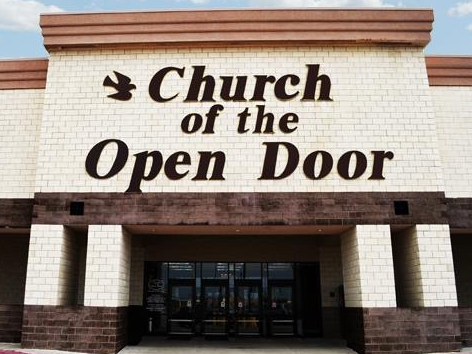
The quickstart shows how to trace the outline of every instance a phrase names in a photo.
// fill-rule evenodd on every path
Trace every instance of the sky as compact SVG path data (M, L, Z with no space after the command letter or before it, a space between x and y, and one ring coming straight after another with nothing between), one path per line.
M108 10L112 11L129 10L172 9L239 8L324 7L392 7L417 8L433 8L435 12L435 20L432 41L425 50L429 54L472 55L472 1L441 0L294 0L0 0L0 58L44 57L48 55L42 44L42 37L38 23L40 13L65 11L74 12L99 11Z

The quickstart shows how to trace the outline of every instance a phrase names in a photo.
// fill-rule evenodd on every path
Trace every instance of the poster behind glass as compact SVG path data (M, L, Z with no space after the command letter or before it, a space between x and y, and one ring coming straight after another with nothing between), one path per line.
M167 316L167 263L161 262L146 262L145 269L144 300L145 307L147 314L147 333L152 334L161 334L166 332Z

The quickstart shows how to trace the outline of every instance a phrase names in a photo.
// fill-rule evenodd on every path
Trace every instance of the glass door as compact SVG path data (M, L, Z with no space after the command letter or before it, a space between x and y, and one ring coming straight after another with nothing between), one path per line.
M169 311L168 316L168 335L192 335L195 331L195 287L194 282L179 280L181 281L175 281L169 282L169 303L168 307Z
M295 324L293 304L293 284L286 282L273 282L269 284L269 308L268 312L269 328L270 334L276 336L292 336L295 332Z
M261 288L260 281L241 281L236 283L235 290L235 313L236 333L239 335L261 335Z
M202 323L202 333L205 335L228 335L228 286L227 281L211 280L207 280L202 282L202 312L203 316Z

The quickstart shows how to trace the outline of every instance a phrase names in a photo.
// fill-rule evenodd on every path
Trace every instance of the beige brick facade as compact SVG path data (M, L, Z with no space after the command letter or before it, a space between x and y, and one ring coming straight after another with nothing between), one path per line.
M166 317L175 315L165 307L172 303L194 334L206 334L202 293L215 279L203 276L203 263L227 263L225 282L229 296L218 304L226 312L235 333L244 321L235 321L244 305L237 297L237 286L258 288L256 300L262 309L255 334L275 334L277 311L284 312L285 335L310 334L338 337L344 334L348 345L363 354L456 350L472 339L466 307L472 313L470 268L472 201L472 153L472 74L457 78L457 69L472 73L472 59L435 59L435 65L427 65L424 52L433 19L431 11L402 10L382 11L292 10L302 19L289 21L310 28L284 34L308 36L306 40L278 38L285 30L255 31L245 43L213 36L242 36L230 11L216 24L204 19L187 23L190 32L203 25L210 40L205 47L180 30L156 45L141 45L166 34L155 29L179 15L187 22L186 12L125 14L103 15L107 21L128 18L123 25L117 22L91 45L89 36L58 35L57 31L72 31L66 19L76 20L73 31L92 31L100 27L100 16L62 15L42 17L49 59L32 64L0 63L0 313L16 313L16 338L25 326L24 346L54 349L69 347L99 354L115 354L136 331L155 335L153 324L165 325L165 332L174 325ZM321 65L319 74L330 77L330 100L281 99L273 82L265 85L264 100L251 100L258 75L300 77L300 84L286 84L288 91L302 93L310 65ZM176 151L187 151L192 163L183 162L175 169L189 174L182 178L169 178L163 165L155 179L142 178L141 193L127 193L138 153L158 150L165 160ZM130 153L122 170L110 178L93 178L86 170L86 157L98 142L115 138L127 144ZM264 143L287 142L297 147L301 158L295 171L286 178L267 180L260 179L266 150ZM201 66L215 79L214 102L185 101L195 66ZM224 180L195 180L201 151L225 152ZM215 122L214 134L186 133L180 124L186 115L197 112L203 116L216 104L224 106ZM303 163L308 154L322 149L334 157L330 175L318 180L308 178ZM359 178L342 177L338 161L348 151L358 151L367 157L367 168ZM248 76L243 100L226 100L220 97L223 77ZM103 84L106 77L116 80L114 71L128 76L135 87L130 100L111 99L113 84ZM163 80L162 96L175 98L158 103L149 85L154 75L164 67L186 68L181 75L171 71ZM236 14L255 27L285 22L285 9L266 13L267 24L248 11ZM259 106L274 116L274 133L253 133ZM116 146L108 145L98 161L98 175L107 174L116 157ZM294 304L309 295L317 318L303 334L304 307ZM374 151L389 151L395 156L384 160L383 178L370 178L374 169ZM299 117L295 131L285 134L277 123L286 112ZM347 39L320 39L320 26L336 25ZM173 277L159 273L173 262L181 264L175 272L193 270L193 276ZM260 275L244 278L244 263L260 265ZM142 33L129 40L128 25L138 32L153 22L156 33ZM312 289L303 293L304 272L316 272ZM249 109L246 132L238 132L238 114ZM272 290L295 294L281 308ZM195 292L185 300L174 298L184 284ZM282 147L275 173L281 173L288 154ZM376 26L385 26L385 39L372 29L372 18L378 19ZM270 267L293 274L271 278ZM356 157L347 164L350 172L362 161ZM149 283L153 288L151 310L147 307ZM229 19L228 29L218 34L216 28ZM66 317L70 333L61 332ZM6 327L0 320L0 343ZM346 23L363 30L345 30ZM198 315L189 321L187 310ZM177 37L186 41L169 45ZM148 163L142 174L153 171ZM317 159L315 175L322 169ZM316 98L323 84L318 81Z
M0 189L0 198L32 198L35 190L35 174L37 167L36 161L43 108L43 104L44 90L39 89L27 90L16 89L18 90L0 90L0 181L2 181L2 185Z

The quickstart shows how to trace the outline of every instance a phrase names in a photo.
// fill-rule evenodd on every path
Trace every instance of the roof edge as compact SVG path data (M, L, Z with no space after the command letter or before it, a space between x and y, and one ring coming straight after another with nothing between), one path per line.
M430 86L472 86L472 56L433 56L426 56L426 64Z
M120 48L157 46L162 47L190 47L247 45L266 46L282 43L287 46L300 45L368 45L398 45L424 47L430 42L434 12L430 9L350 8L286 8L284 9L237 9L187 10L78 13L57 13L41 15L40 22L44 39L44 45L48 51L56 51L66 49L119 47Z
M0 60L0 90L23 89L44 89L46 86L48 63L48 58L30 58L32 59L23 58L21 59L12 59Z

